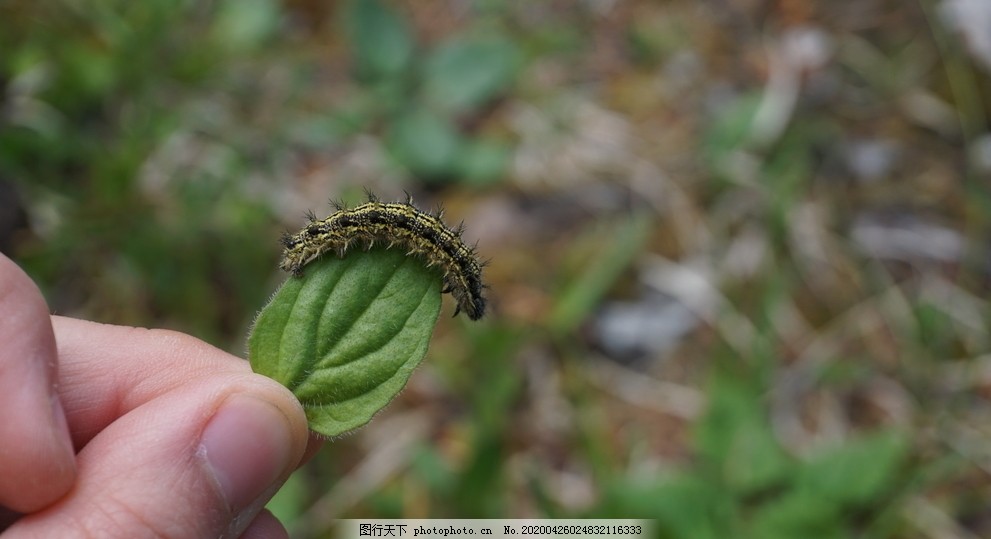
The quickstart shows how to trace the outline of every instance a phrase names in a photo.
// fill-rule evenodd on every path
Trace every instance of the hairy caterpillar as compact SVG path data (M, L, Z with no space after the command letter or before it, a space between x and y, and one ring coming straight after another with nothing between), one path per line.
M402 246L411 255L421 256L429 266L437 266L442 269L445 287L443 292L452 294L457 303L456 315L463 310L472 321L481 318L486 308L486 300L482 294L484 287L481 276L481 265L474 249L465 245L461 239L463 228L451 229L441 220L442 212L427 213L415 208L409 195L405 203L383 203L369 193L369 202L350 209L337 204L337 212L319 221L312 212L308 214L308 224L296 234L285 233L281 240L284 250L280 268L299 277L305 265L329 251L342 256L354 245L371 245L380 242L390 246Z

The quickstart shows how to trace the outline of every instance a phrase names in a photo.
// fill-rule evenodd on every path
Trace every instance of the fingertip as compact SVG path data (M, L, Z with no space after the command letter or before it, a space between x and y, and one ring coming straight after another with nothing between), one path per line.
M280 409L267 401L250 394L235 394L224 402L210 420L202 434L200 451L215 482L232 512L239 513L253 504L268 491L280 476L287 475L295 465L300 455L294 451L290 420Z
M213 482L234 517L230 531L233 536L247 531L242 528L244 522L267 522L266 517L259 521L255 517L264 513L264 506L305 457L311 442L304 412L299 402L285 387L264 376L251 374L250 383L228 397L216 410L204 429L201 439L200 451ZM274 529L285 531L277 520L272 517L272 521L251 533L267 533Z
M4 480L0 482L0 505L21 512L35 511L49 505L68 491L77 475L74 452L64 411L55 388L58 362L53 332L46 303L34 282L12 261L0 254L0 313L5 313L0 328L0 407L5 413L5 419L0 422L0 470Z

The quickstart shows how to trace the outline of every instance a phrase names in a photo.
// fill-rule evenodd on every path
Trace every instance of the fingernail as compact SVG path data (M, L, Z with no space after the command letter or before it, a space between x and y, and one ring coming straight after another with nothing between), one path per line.
M290 465L292 441L288 420L282 412L274 406L261 400L244 395L234 395L223 403L203 432L200 449L205 453L205 458L231 510L237 512L247 507L268 490Z

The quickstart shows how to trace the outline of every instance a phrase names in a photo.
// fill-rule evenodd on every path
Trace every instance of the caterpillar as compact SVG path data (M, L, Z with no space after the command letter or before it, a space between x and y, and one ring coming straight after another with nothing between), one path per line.
M307 214L308 224L296 234L285 233L280 240L285 250L279 267L297 277L302 276L304 266L328 252L333 252L342 257L353 245L371 245L380 242L390 246L403 246L409 254L418 256L425 260L428 266L437 266L443 270L444 286L443 293L451 293L457 304L455 316L463 310L472 321L481 318L486 308L481 271L482 264L478 259L475 248L466 246L462 240L463 225L451 230L442 220L443 212L427 213L414 206L410 194L404 203L383 203L369 193L367 203L349 209L340 204L335 204L337 211L320 221L311 211Z

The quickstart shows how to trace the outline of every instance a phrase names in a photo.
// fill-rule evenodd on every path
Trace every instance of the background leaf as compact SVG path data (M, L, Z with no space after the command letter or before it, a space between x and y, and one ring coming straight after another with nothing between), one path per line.
M513 82L520 63L520 54L517 47L508 39L494 37L464 37L453 39L443 44L428 60L425 71L427 92L433 103L454 110L461 110L477 106L504 90Z
M907 458L908 444L904 435L896 431L891 430L868 434L858 439L847 441L842 445L816 455L805 466L798 476L798 484L813 492L821 499L827 499L842 503L863 504L882 494L899 479L899 469Z
M806 491L794 491L774 499L772 503L762 506L753 516L750 537L757 539L785 539L801 537L826 539L831 538L838 539L851 536L842 526L838 516L840 512L837 506Z
M719 376L714 379L710 393L713 397L706 415L696 428L696 439L699 451L717 466L721 477L736 493L748 494L769 488L783 480L790 471L790 462L777 443L760 402L757 389L741 381L728 376Z
M280 22L281 16L277 3L272 0L227 0L221 3L213 29L214 37L221 46L225 46L235 50L252 50L263 44L268 38L274 34Z
M389 146L394 156L414 174L428 180L442 179L445 173L451 171L458 158L463 140L449 120L424 108L417 108L403 115L397 120L388 140Z
M632 214L629 219L621 220L606 231L598 231L601 235L612 239L604 253L582 267L581 273L571 280L561 291L557 302L549 318L550 325L557 334L566 334L574 330L594 308L627 267L646 239L651 223L650 218L641 214Z
M377 80L397 74L407 67L412 57L414 45L411 31L405 20L378 0L357 0L349 3L345 12L346 27L353 51L359 77L369 80Z

